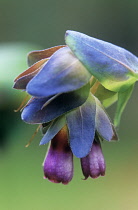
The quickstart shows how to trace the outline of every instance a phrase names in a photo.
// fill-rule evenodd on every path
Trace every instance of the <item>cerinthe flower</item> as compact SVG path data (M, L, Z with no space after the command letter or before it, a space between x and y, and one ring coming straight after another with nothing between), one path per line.
M86 180L89 176L93 178L96 178L101 175L102 176L106 175L105 174L105 170L106 166L104 158L101 147L100 142L97 138L95 141L94 139L93 145L90 152L89 153L86 157L82 158L81 159L81 164L83 173L85 177Z
M81 159L82 170L86 179L89 176L95 178L105 173L105 163L100 144L100 140L105 140L109 141L118 139L115 130L102 105L98 98L101 99L101 94L99 90L105 91L104 97L100 101L104 101L114 95L113 91L108 90L99 83L91 74L87 69L87 67L78 59L73 51L67 46L58 46L47 50L31 52L28 58L28 62L31 66L24 72L18 76L15 80L14 88L24 90L32 96L31 98L24 108L21 116L23 121L30 124L40 124L43 128L44 135L40 143L41 146L51 141L49 149L44 162L44 173L45 177L54 182L66 184L72 179L73 173L73 155Z
M68 184L71 180L73 176L73 154L70 148L68 141L68 132L66 126L59 131L51 141L50 146L48 150L43 164L44 174L44 178L48 178L51 182L58 183L62 182L64 184ZM99 175L104 176L105 174L105 169L106 169L104 157L101 148L100 143L98 139L95 139L93 143L92 147L89 153L86 157L80 159L83 173L86 179L90 176L93 178L97 178Z
M44 178L48 178L51 182L58 183L62 182L64 184L68 184L68 182L70 182L73 176L73 155L71 151L70 147L68 143L68 139L65 125L54 137L51 141L50 146L47 153L43 164L44 174Z

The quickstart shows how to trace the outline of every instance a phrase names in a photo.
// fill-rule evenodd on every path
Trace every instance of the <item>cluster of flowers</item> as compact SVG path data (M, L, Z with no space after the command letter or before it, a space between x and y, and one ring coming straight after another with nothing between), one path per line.
M126 50L107 42L96 39L75 31L66 31L65 38L66 45L58 46L44 50L30 52L28 56L28 63L30 67L18 76L15 80L14 88L26 91L31 97L22 112L21 116L23 121L30 124L40 124L43 135L40 145L51 142L43 164L44 173L44 177L53 182L66 184L71 181L73 174L73 155L80 158L82 171L86 180L89 176L93 178L105 175L105 162L101 147L101 141L106 140L108 141L117 140L117 135L114 127L105 111L106 108L117 101L117 108L114 123L116 127L118 125L123 111L133 89L134 84L138 78L138 58Z

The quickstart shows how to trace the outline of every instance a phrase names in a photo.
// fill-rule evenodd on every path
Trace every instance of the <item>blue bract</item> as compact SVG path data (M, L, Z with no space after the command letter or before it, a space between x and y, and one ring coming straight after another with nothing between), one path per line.
M87 99L89 93L90 85L88 84L81 88L72 92L60 94L61 95L55 95L54 97L48 98L50 97L36 98L32 97L24 109L22 113L22 118L25 122L34 124L38 124L48 122L69 111L83 104Z
M125 90L136 81L138 80L138 58L128 51L122 48L107 42L93 38L81 33L73 31L67 31L65 37L66 44L68 45L74 54L83 64L89 72L99 80L99 81L105 88L116 92Z
M71 31L67 31L65 38L66 45L57 46L44 50L29 52L28 59L29 68L18 76L14 82L14 88L26 91L30 95L30 99L22 109L21 119L30 124L39 124L43 133L43 137L40 142L40 145L50 144L50 145L43 164L44 173L44 177L55 183L61 183L66 184L70 182L73 176L73 155L80 159L83 174L86 180L89 176L93 178L105 175L105 162L100 143L104 140L110 141L117 140L117 135L114 126L106 113L105 108L118 101L115 119L115 125L118 125L123 111L128 100L132 92L134 84L138 78L138 58L126 50L112 44L88 36L78 32Z
M34 96L37 97L45 97L52 96L56 94L68 92L75 90L81 87L86 84L89 80L91 76L90 74L81 63L72 53L68 47L65 47L60 49L56 52L53 55L46 63L41 70L27 85L26 90L29 94ZM54 89L53 87L54 84Z
M117 110L115 116L114 123L117 127L120 121L121 115L130 97L135 83L138 79L138 58L134 55L128 51L122 48L107 42L94 38L88 36L84 34L78 32L67 30L65 37L65 41L72 51L76 56L82 63L91 74L107 89L114 92L118 92L118 98ZM110 98L107 103L107 106L113 104L117 99Z
M90 93L88 98L85 103L80 106L79 107L52 121L47 125L47 130L40 143L40 145L48 143L61 129L64 125L66 125L68 129L68 137L71 149L74 155L79 158L85 157L90 151L96 134L102 139L109 141L113 140L117 140L117 137L112 124L111 123L101 104L98 99L97 99Z

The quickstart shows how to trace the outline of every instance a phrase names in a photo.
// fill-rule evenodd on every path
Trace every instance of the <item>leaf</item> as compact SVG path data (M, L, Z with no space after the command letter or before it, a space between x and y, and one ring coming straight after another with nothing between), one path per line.
M99 84L94 95L95 95L96 99L97 98L102 102L107 99L110 98L116 94L116 92L111 91L107 89L99 83Z
M111 97L106 99L102 101L102 105L106 108L110 107L112 105L117 101L118 97L118 93L116 93L116 94L111 96Z
M85 103L81 106L70 112L66 115L67 124L69 131L69 140L71 149L74 155L79 158L85 157L90 152L94 138L95 134L95 122L96 106L94 97L90 94L89 97Z
M122 48L107 42L93 38L81 33L73 31L67 31L65 37L65 41L75 55L83 64L90 73L97 78L104 87L112 91L118 92L119 91L123 91L126 89L135 82L138 78L138 58L128 51Z
M107 89L99 83L99 85L96 90L95 94L94 94L96 98L100 99L99 100L105 108L109 107L110 106L116 102L117 100L117 95L118 93L111 91Z
M65 45L59 45L61 46L57 46L43 50L39 50L30 52L28 55L28 65L30 66L42 59L48 58L58 50L63 47L65 47Z
M47 97L49 96L72 91L78 89L86 84L89 80L91 76L85 68L81 63L72 53L68 47L65 47L60 49L56 52L53 55L50 59L42 69L28 84L26 90L30 95L37 97Z
M31 73L25 76L23 76L17 80L16 81L13 87L13 88L18 89L20 89L25 90L28 83L40 70L40 68L38 68L38 69Z
M40 69L42 66L48 59L45 59L41 60L34 64L30 67L15 78L14 82L16 82L16 81L24 76L26 76L33 73L34 72L38 69Z
M49 126L46 133L45 134L42 139L40 143L40 145L46 144L47 143L54 138L54 137L62 128L65 124L66 123L65 116L62 116L52 121Z
M117 109L115 114L114 123L116 127L120 125L119 124L121 117L122 114L129 99L132 93L134 86L133 84L132 86L130 86L127 90L123 92L119 92L118 94L118 98Z
M108 116L105 111L100 102L97 98L95 98L96 104L96 129L100 136L104 139L108 141L111 141L116 135L112 125Z
M25 90L28 83L42 68L44 64L45 63L46 63L48 59L45 59L41 60L33 65L25 71L18 76L14 81L15 83L13 87L13 88L18 89L23 89Z
M52 97L53 100L51 100L51 97L43 98L33 98L33 99L24 109L21 116L22 116L22 120L23 120L28 123L34 124L45 123L50 121L77 107L82 105L87 100L89 93L90 86L89 83L77 90L72 92L62 94L56 97Z
M44 123L42 123L40 129L43 135L46 133L51 123L51 120L50 122Z

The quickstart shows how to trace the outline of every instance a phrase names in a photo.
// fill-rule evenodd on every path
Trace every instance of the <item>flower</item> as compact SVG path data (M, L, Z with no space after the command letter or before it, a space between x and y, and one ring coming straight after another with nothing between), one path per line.
M44 178L48 178L51 181L55 183L59 183L61 182L64 184L68 184L68 182L70 182L73 176L73 155L70 148L68 142L67 137L66 126L59 131L51 141L51 143L49 149L47 153L43 164L44 172Z
M100 145L100 139L109 141L113 140L117 140L117 136L113 126L110 121L104 109L99 100L90 93L87 99L82 105L72 110L63 113L64 107L67 103L60 103L60 106L54 102L56 99L52 101L42 109L42 103L39 107L39 98L35 99L27 105L24 109L22 113L22 119L24 119L29 123L42 123L42 128L44 135L39 145L43 145L51 141L51 144L43 165L44 165L44 172L45 178L47 178L51 181L57 183L61 182L66 185L72 179L73 173L73 163L72 154L81 159L83 173L86 179L87 178L86 171L90 170L90 175L93 179L100 175L104 175L105 171L104 157L103 157L101 149L99 149ZM59 107L62 111L62 114L56 118L58 111ZM68 103L72 103L72 99L71 102L67 100ZM55 104L58 106L53 106Z
M115 129L105 111L101 102L107 106L112 104L116 99L116 92L106 89L103 84L98 81L88 70L87 67L68 46L58 46L44 50L31 52L28 57L29 68L18 76L15 80L14 88L23 90L30 94L31 98L23 108L21 116L22 120L30 124L41 124L44 135L39 145L43 145L51 141L50 146L43 164L44 173L44 177L53 182L67 184L73 178L73 155L81 159L82 170L86 180L90 175L93 179L105 173L105 163L100 144L100 141L105 140L109 141L113 140L117 140Z
M72 180L73 174L73 155L68 142L67 131L67 127L65 126L59 131L51 141L50 146L47 153L43 164L44 174L44 178L48 178L51 182L58 183L62 182L62 184L67 184ZM100 176L104 176L105 174L105 167L106 169L105 163L104 156L103 156L99 140L98 141L98 137L93 143L91 150L87 156L83 158L80 159L83 173L86 180L90 175L92 178L96 178Z
M100 142L97 138L97 142L96 139L93 143L93 145L90 152L86 157L82 158L81 159L81 164L83 173L85 177L86 180L89 176L93 178L96 178L101 175L102 176L106 175L105 174L105 170L106 166L104 158L101 147Z
M81 159L82 170L86 180L90 176L93 178L97 178L99 175L104 176L105 172L105 163L100 144L100 139L109 141L113 140L117 140L117 136L113 126L110 121L101 104L97 98L96 98L90 93L89 97L85 103L79 107L59 117L47 124L42 124L43 126L42 130L44 135L40 143L40 145L46 144L51 140L50 148L47 154L43 165L45 177L51 181L57 183L61 182L66 185L72 178L73 174L73 163L72 154Z

